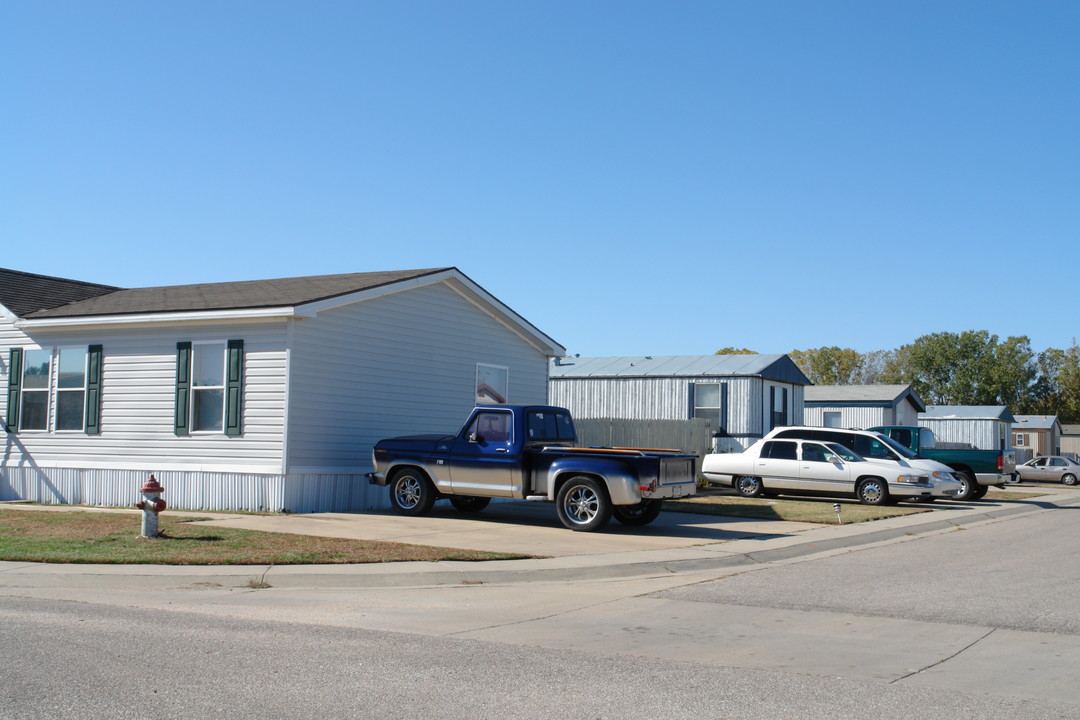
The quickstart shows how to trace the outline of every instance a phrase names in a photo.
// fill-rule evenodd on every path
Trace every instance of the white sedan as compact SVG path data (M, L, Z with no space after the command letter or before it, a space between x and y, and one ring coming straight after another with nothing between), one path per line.
M928 475L913 468L898 468L894 465L869 461L843 446L833 443L793 439L762 439L742 453L707 454L703 460L702 473L707 482L733 487L744 497L756 497L764 494L853 495L863 504L884 505L894 499L931 498L934 494L934 487Z

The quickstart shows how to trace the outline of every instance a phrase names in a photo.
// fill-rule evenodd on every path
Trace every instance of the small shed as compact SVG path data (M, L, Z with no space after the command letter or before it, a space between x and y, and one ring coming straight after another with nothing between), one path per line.
M1061 426L1060 449L1061 454L1069 455L1075 458L1080 458L1080 424L1064 424Z
M931 429L939 442L971 447L976 449L995 450L1010 449L1011 438L1010 431L1015 419L1006 406L928 406L925 412L919 414L918 424Z
M551 404L566 407L578 418L608 418L636 421L705 419L712 429L713 449L720 451L741 451L776 426L803 423L803 390L810 382L789 357L783 354L745 354L741 355L596 357L555 358L550 365L549 398Z
M855 428L865 428L884 425L916 425L919 413L924 412L926 407L910 385L823 385L805 387L804 404L804 424L811 426Z
M1016 415L1012 430L1012 440L1013 448L1017 450L1017 462L1024 462L1037 455L1060 455L1062 428L1055 415Z

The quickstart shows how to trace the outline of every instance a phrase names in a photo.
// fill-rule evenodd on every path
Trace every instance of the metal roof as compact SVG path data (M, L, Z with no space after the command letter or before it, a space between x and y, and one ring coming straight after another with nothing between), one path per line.
M896 385L827 385L811 386L806 388L804 397L806 405L821 406L825 405L856 404L870 406L895 407L907 398L919 412L925 410L925 406L910 385L900 384Z
M1052 430L1054 426L1059 424L1057 416L1053 415L1016 415L1013 429L1017 431L1022 431L1026 429L1039 430Z
M1015 419L1006 406L928 406L925 412L920 414L920 418L935 419L984 419L1003 420L1010 423L1014 423Z
M752 376L809 386L810 382L786 354L748 354L743 355L669 356L637 356L576 358L555 358L550 365L550 378L673 377L742 376Z

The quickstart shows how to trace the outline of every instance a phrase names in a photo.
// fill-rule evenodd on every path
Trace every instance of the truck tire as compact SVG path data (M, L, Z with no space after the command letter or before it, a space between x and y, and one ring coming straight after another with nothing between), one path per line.
M750 476L740 476L734 480L734 486L737 492L742 496L748 498L756 498L764 495L764 487L761 478Z
M556 500L557 513L560 520L565 527L575 531L589 532L599 530L606 525L612 515L612 506L605 487L595 479L584 476L573 476L560 487Z
M417 516L425 514L431 510L436 498L435 492L430 481L424 473L414 468L404 468L395 472L389 484L390 492L390 501L394 510L400 514L411 516Z
M613 513L616 519L621 523L628 526L643 526L649 524L659 516L662 508L662 500L643 500L639 503L634 505L622 505L613 507Z
M882 478L871 477L860 481L856 489L856 495L860 503L870 505L886 505L889 501L889 494L887 484Z
M971 500L977 500L981 499L985 497L990 488L990 486L975 483L971 496Z
M975 494L978 484L973 474L968 471L957 471L953 474L961 484L961 489L959 493L954 499L964 501L975 499Z
M449 498L451 503L457 510L467 513L474 513L479 512L486 508L492 498L475 496L452 496Z

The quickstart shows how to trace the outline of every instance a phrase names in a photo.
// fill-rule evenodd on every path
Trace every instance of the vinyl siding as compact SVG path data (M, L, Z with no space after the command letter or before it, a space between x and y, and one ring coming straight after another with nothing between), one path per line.
M994 450L1001 449L1001 441L1004 436L1006 449L1011 447L1011 434L1009 430L1009 424L1002 421L990 419L940 419L921 417L918 424L930 428L939 442L954 443L966 443L977 449Z
M289 406L290 434L287 454L289 473L314 471L369 472L371 448L379 438L424 432L456 432L474 404L477 362L509 367L509 403L544 403L547 395L547 358L517 334L446 285L440 284L387 295L320 313L317 318L295 318L290 363L291 382Z
M28 463L46 467L168 470L205 469L232 472L281 472L284 441L284 325L281 321L207 326L98 328L34 333L33 341L19 330L22 346L61 347L103 345L101 435L90 436L80 432L24 431L10 437L5 464L15 466ZM225 437L221 432L177 437L173 433L174 390L177 340L222 341L236 338L245 339L245 381L243 395L244 434L239 437ZM0 380L6 388L6 351L3 347L5 374Z

